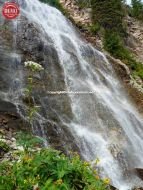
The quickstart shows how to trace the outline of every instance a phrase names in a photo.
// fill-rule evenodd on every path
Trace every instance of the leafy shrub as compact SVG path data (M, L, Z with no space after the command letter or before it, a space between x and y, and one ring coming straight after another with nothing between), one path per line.
M102 0L104 1L98 0L91 0L92 15L93 23L97 23L97 22L106 30L111 30L115 32L117 32L121 35L123 35L125 31L124 30L123 23L124 13L125 15L124 10L122 4L122 0Z
M132 55L127 48L125 48L122 38L116 33L111 31L106 30L105 32L104 39L104 48L109 52L116 58L118 58L122 60L122 61L128 65L134 76L139 76L142 80L143 78L143 64L136 61Z
M109 179L101 180L96 173L96 171L92 170L88 162L81 161L78 155L76 153L69 158L57 151L50 149L42 149L38 152L25 152L22 154L19 162L14 162L12 165L10 162L2 163L0 165L0 189L5 190L33 190L34 187L37 187L38 190L96 190L104 190L110 188L108 187Z
M27 108L28 106L27 112L27 116L30 123L31 125L32 123L32 122L34 118L34 117L39 110L39 106L35 105L33 96L33 92L35 87L34 76L35 73L38 73L44 70L44 68L39 64L35 62L31 61L28 61L23 64L26 66L24 67L28 69L28 75L29 75L27 79L27 85L25 89L25 97L23 97L23 100L26 104L27 102Z
M116 33L109 30L110 31L105 31L104 40L104 48L114 56L114 57L122 59L122 60L128 58L129 56L129 52L128 50L124 48L124 44L121 37Z
M141 0L132 0L132 4L131 15L136 18L142 20L143 20L143 4Z

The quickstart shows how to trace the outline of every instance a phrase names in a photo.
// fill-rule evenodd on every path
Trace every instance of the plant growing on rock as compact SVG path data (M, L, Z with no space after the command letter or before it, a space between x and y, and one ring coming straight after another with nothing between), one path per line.
M35 105L33 100L32 95L34 88L34 77L33 77L35 73L37 73L45 69L39 64L32 61L28 61L24 63L26 68L29 70L29 75L27 80L27 84L28 83L26 88L25 91L26 97L28 101L28 118L30 123L32 123L33 118L37 111L38 111L39 107L36 105Z

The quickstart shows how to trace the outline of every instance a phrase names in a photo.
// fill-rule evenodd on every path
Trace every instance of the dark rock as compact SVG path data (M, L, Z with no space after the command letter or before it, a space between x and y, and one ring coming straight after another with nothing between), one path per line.
M46 92L51 91L62 91L66 90L64 71L60 63L58 55L53 43L52 39L46 34L42 31L38 25L30 21L21 15L17 22L17 30L15 34L15 29L11 22L8 22L0 18L0 24L8 26L8 30L6 32L0 31L0 100L0 117L5 115L8 120L3 122L2 127L8 130L10 129L17 130L26 130L31 131L31 128L26 120L26 114L27 100L22 93L23 90L26 86L28 74L27 70L24 67L24 61L34 61L40 64L44 67L44 71L34 76L35 86L33 92L32 104L35 103L41 107L39 113L39 119L35 118L34 123L34 134L39 135L43 137L43 129L47 139L52 146L63 151L68 148L73 150L77 150L77 149L70 131L67 127L63 125L59 116L61 114L64 120L70 123L73 116L72 112L70 99L68 95L50 95Z
M52 146L57 149L62 151L67 154L68 153L64 150L71 150L77 152L79 152L79 150L76 144L74 144L73 140L74 138L70 132L67 128L66 126L62 126L62 128L57 125L59 124L48 122L46 126L45 125L45 130L47 134L48 138L49 136L48 141L51 145Z
M0 112L3 112L1 113L6 112L7 112L15 114L17 113L16 107L13 103L6 101L0 99Z
M119 190L117 188L111 185L110 186L110 190Z
M143 187L136 187L131 190L143 190Z
M143 169L141 168L135 168L135 171L139 178L143 180ZM142 189L143 189L143 188L142 187Z

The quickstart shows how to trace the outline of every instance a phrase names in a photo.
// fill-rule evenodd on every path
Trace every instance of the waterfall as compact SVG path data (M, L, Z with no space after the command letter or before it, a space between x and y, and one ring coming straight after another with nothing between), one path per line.
M80 35L68 20L63 16L61 12L54 8L42 3L37 0L24 0L26 1L18 0L22 8L22 15L26 16L29 20L37 25L41 31L41 36L49 36L51 40L52 46L56 49L60 64L63 70L65 83L67 92L74 92L68 94L70 100L73 116L72 120L65 119L65 115L58 113L60 120L72 134L77 145L82 155L85 159L93 162L98 156L100 160L99 164L101 175L104 176L109 177L115 187L126 190L130 189L136 185L139 185L140 181L138 177L134 174L130 174L129 170L135 168L139 168L143 167L143 122L141 117L129 100L112 67L104 55L104 54L97 50L89 44L81 39ZM87 92L85 94L80 92ZM47 64L47 70L48 68L48 62Z

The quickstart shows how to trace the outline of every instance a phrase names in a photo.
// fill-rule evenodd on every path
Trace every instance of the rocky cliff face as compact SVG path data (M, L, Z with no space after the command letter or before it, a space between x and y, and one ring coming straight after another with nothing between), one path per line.
M43 134L43 129L39 130L34 129L40 136L44 135L48 138L48 142L53 144L52 146L60 148L66 144L72 149L77 149L77 146L73 142L73 138L70 132L61 122L59 116L61 112L69 122L72 118L72 114L70 98L66 95L48 95L47 92L54 89L56 91L61 90L65 90L64 72L60 65L57 52L53 47L52 40L42 31L38 28L41 28L34 23L32 23L26 18L22 16L15 22L7 21L0 18L0 70L0 119L6 118L6 126L19 129L27 129L31 130L25 118L26 116L26 103L23 97L23 89L25 88L26 84L27 73L24 67L23 61L32 60L41 64L45 68L45 72L35 76L38 83L35 87L33 95L36 103L42 107L40 111L43 118L38 118L41 122L41 126L45 128L46 134ZM127 88L130 94L138 105L140 112L143 112L143 93L138 91L139 87L132 88L130 73L128 67L123 64L120 60L117 60L108 55L107 56L112 63L119 76ZM141 47L142 49L142 26L139 30L139 23L128 18L129 32L128 45L142 61ZM61 0L61 2L70 13L70 15L78 26L79 24L89 26L91 22L90 14L90 10L80 10L77 6L74 1L65 1ZM91 36L87 31L82 31L83 36L89 41L102 50L102 39ZM43 34L41 37L41 31ZM62 107L60 106L62 101Z
M66 95L48 95L47 92L54 89L56 91L61 90L65 90L65 86L64 77L63 71L59 63L59 58L56 51L53 47L52 43L53 43L49 36L45 35L43 31L40 31L37 26L29 21L25 17L21 16L19 20L13 22L4 20L0 17L0 28L1 26L0 35L0 102L0 119L3 120L3 117L6 121L6 124L1 123L1 127L5 127L10 128L32 130L26 121L26 103L24 99L23 91L26 85L27 72L24 66L24 61L32 60L39 63L44 67L45 70L46 71L38 75L33 76L37 82L34 89L33 96L37 105L41 106L40 115L42 115L38 117L38 123L35 119L34 123L35 129L34 128L35 133L41 136L45 135L49 143L54 147L62 150L65 145L72 149L77 150L76 146L73 142L73 137L64 125L60 123L59 113L65 114L68 121L70 121L72 117L72 113L70 105L70 98ZM35 127L40 123L38 129ZM45 134L43 134L43 127L45 130ZM44 36L40 36L42 32Z
M128 35L127 44L128 46L132 51L135 55L137 59L141 62L143 62L143 52L142 54L143 46L143 23L133 18L129 17L127 18L128 28Z

